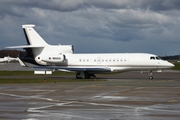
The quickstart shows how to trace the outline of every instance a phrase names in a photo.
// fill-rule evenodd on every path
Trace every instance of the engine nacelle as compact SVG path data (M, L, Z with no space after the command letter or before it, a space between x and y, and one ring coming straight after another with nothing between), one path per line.
M55 49L54 47L55 51L57 51L63 53L73 53L74 52L74 48L73 45L59 45L58 47L57 45Z
M41 56L41 61L45 62L54 63L59 63L67 61L66 60L66 58L64 54L61 54L57 55L51 55L47 56L49 55L42 57Z

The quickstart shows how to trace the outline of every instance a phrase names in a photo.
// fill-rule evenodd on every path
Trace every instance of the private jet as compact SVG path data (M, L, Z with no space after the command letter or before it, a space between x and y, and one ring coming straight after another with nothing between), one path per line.
M25 49L27 55L19 59L20 64L25 67L28 67L26 63L25 62L31 63L37 66L34 68L48 69L64 71L71 72L76 72L76 78L79 79L83 78L88 79L86 78L96 77L94 73L114 72L123 71L149 71L149 79L153 79L152 72L154 71L168 69L173 67L174 65L171 63L167 61L160 59L157 55L146 53L102 53L88 54L84 54L74 53L74 49L73 45L51 45L45 42L43 38L37 33L33 27L35 27L35 25L27 24L29 25L22 25L22 26L25 36L27 43L27 45L17 46L7 47L10 48L21 48Z
M12 58L14 57L6 56L8 57L0 58L0 62L8 62L9 63L11 61L17 61L19 59L15 58Z

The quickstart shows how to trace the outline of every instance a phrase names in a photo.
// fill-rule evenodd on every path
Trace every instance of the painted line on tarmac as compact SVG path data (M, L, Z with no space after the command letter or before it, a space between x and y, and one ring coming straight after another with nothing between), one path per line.
M54 102L58 102L61 100L56 100L49 98L45 98L38 96L40 95L30 96L25 96L13 94L5 93L0 93L0 95L3 95L8 96L21 98L28 99L38 99L50 101Z

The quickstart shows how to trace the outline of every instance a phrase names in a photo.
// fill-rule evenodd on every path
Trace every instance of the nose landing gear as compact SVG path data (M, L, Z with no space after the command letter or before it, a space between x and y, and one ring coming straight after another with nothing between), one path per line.
M153 75L152 71L149 71L149 79L152 80L153 78L152 73Z

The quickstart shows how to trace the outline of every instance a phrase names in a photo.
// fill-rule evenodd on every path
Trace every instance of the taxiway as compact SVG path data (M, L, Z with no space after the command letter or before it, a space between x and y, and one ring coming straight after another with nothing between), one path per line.
M82 82L58 83L23 84L0 84L0 119L9 120L17 119L28 120L50 120L48 119L57 120L128 120L150 120L154 119L163 120L169 120L171 119L176 120L180 120L180 73L175 71L166 71L162 73L154 73L155 80L149 80L146 73L141 74L137 72L130 72L119 74L106 74L98 75L98 77L107 81ZM75 76L62 76L66 79L74 77ZM58 79L57 75L55 79Z

